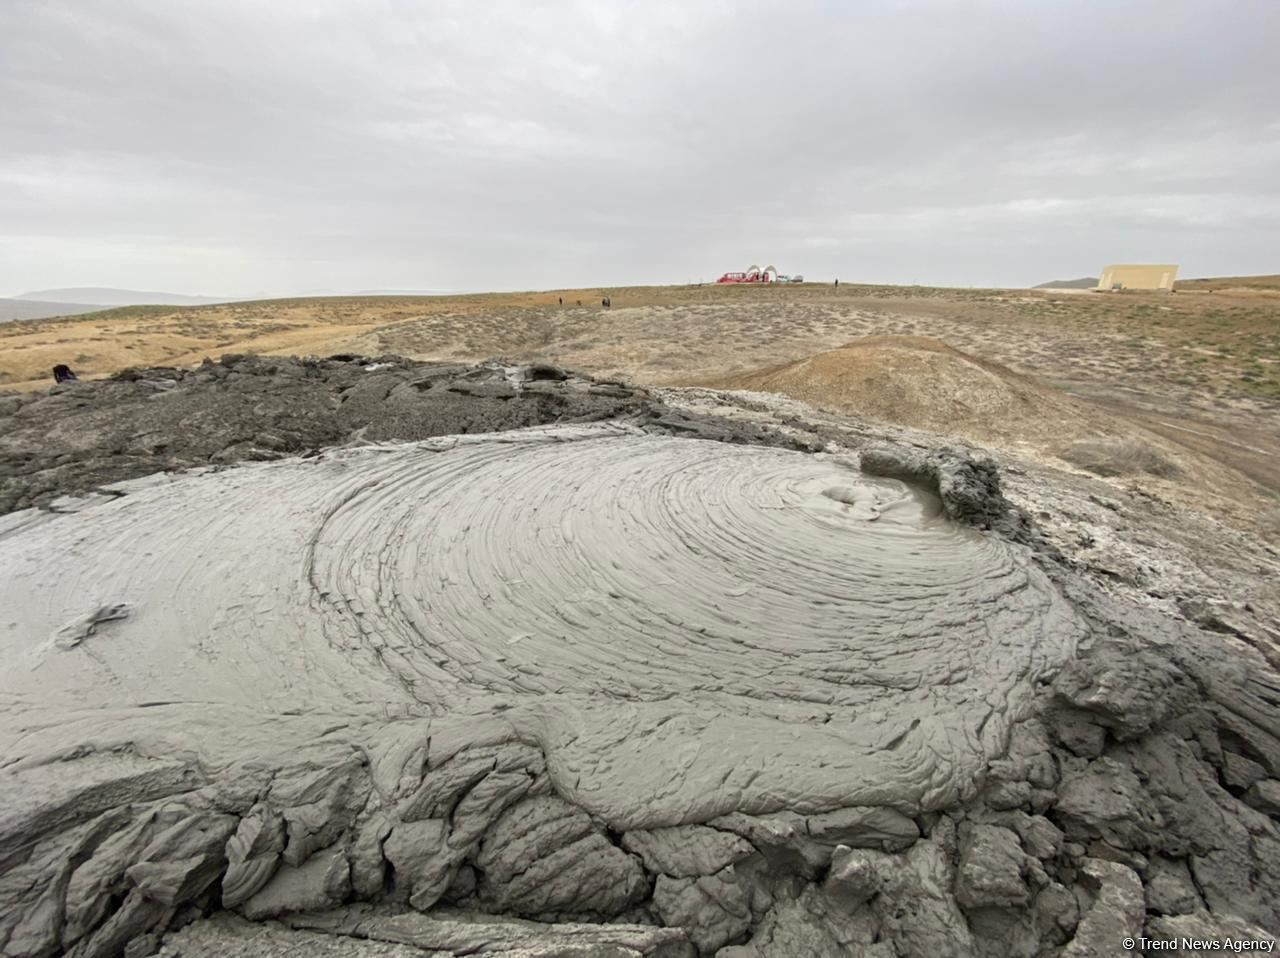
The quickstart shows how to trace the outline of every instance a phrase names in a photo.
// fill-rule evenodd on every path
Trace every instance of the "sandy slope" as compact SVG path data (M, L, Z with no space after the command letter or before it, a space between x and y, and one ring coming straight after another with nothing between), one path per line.
M823 409L965 438L1077 466L1102 476L1142 477L1149 487L1187 502L1209 505L1216 511L1244 517L1271 504L1270 489L1218 454L1224 443L1206 443L1202 434L1153 429L1145 417L1107 408L961 351L929 336L870 336L802 360L752 372L711 379L705 384L714 388L779 393Z

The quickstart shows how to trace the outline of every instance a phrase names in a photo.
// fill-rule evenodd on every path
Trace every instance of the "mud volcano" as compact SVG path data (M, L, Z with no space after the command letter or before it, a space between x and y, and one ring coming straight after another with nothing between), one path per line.
M576 428L342 454L172 482L78 514L71 558L63 548L71 520L51 517L3 543L8 576L0 603L12 611L4 649L7 693L43 698L56 688L83 706L207 700L275 711L428 709L433 715L502 707L511 723L549 752L559 792L621 828L677 824L731 811L822 810L849 804L883 804L911 814L955 800L1003 739L1033 679L1071 651L1078 627L1048 581L1008 544L951 522L931 494L896 480L865 478L848 462L771 449L646 436L614 427Z
M916 954L930 942L968 935L947 878L956 827L935 813L973 800L1052 680L1091 628L1026 547L956 522L945 489L862 474L854 459L646 434L608 423L370 447L178 478L137 479L115 493L0 518L0 724L6 809L0 816L0 940L6 955L110 955L159 947L159 933L217 909L283 919L294 929L414 944L446 954L475 953L500 933L539 954L708 955L765 927L744 954L870 954ZM438 909L444 905L553 922L538 926L475 924ZM922 899L916 920L875 911Z

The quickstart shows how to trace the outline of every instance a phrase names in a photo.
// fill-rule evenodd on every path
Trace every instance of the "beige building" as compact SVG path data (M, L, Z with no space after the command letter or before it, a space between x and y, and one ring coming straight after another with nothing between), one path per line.
M1096 289L1102 291L1110 291L1115 289L1172 291L1179 266L1172 264L1122 264L1105 266Z

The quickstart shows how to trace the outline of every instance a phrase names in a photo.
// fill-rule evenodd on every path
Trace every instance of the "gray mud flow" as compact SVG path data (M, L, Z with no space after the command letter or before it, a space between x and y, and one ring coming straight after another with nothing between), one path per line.
M186 475L156 475L0 518L0 955L332 955L747 956L1110 955L1124 937L1267 937L1280 928L1280 678L1254 650L1117 598L1059 558L1002 498L996 467L953 453L881 444L856 455L796 452L807 443L673 411L647 396L614 386L624 420L378 443ZM475 398L510 404L537 378L500 364L445 379L484 386ZM558 374L560 418L598 418L601 384ZM738 441L695 442L668 432Z

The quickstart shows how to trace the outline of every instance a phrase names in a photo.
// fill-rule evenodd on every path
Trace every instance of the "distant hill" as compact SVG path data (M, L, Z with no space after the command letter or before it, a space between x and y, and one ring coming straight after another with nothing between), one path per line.
M1079 279L1067 280L1057 280L1044 283L1032 288L1039 289L1090 289L1094 288L1098 285L1099 279L1095 277L1084 277Z
M39 290L20 294L14 298L21 300L97 306L101 308L118 306L141 305L160 305L193 306L235 301L233 297L219 297L195 296L154 291L143 291L112 288L79 287Z
M463 291L453 290L395 289L374 289L370 290L360 290L350 294L335 294L340 296L344 295L363 296L435 296L454 295Z
M54 302L0 298L0 322L33 319L81 314L95 311L105 308L102 304L89 304L65 302Z

